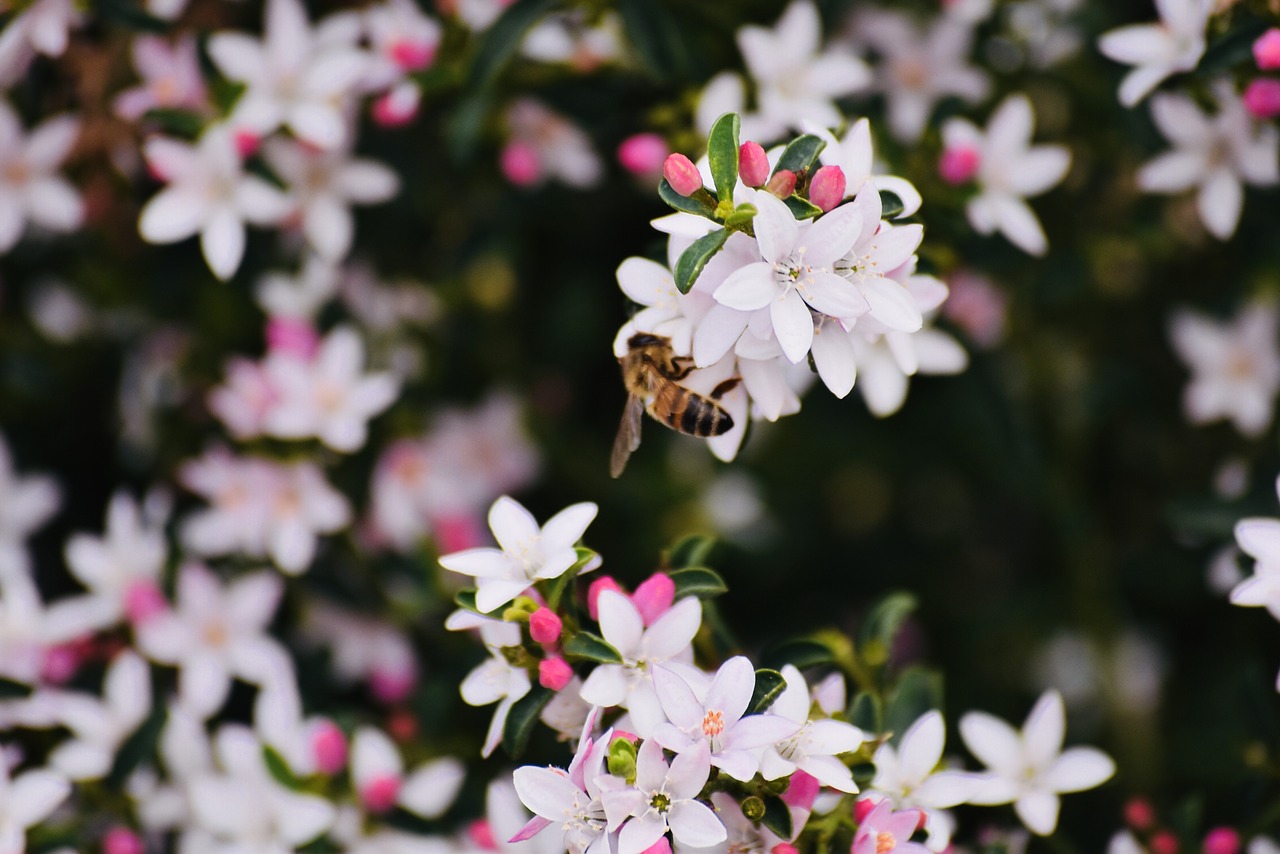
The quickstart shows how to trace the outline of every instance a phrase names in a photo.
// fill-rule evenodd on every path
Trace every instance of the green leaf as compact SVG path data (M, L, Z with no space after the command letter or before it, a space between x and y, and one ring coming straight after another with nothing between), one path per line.
M666 551L663 557L665 566L671 569L680 569L699 566L703 565L716 542L714 537L702 534L691 534L680 539Z
M943 696L942 675L935 671L916 667L905 671L889 695L884 714L884 729L895 734L901 734L922 715L932 710L941 708Z
M879 191L882 209L881 216L886 219L891 219L901 215L905 211L905 206L902 199L896 193L886 190Z
M681 293L688 293L707 263L724 245L730 233L727 229L720 228L698 239L683 252L677 263L675 271L675 282Z
M751 224L758 211L756 207L748 203L742 203L725 220L725 229L740 231L749 234L753 233Z
M445 142L451 158L458 163L464 163L470 160L477 148L476 143L492 105L492 100L487 91L479 91L463 98L445 122Z
M769 665L780 668L783 664L791 664L799 669L831 664L836 661L835 653L828 644L813 638L796 638L779 643L770 649L764 658Z
M786 688L786 681L780 672L770 669L760 668L755 671L755 686L751 701L748 707L750 713L760 713L769 707Z
M623 662L623 658L615 648L602 638L592 633L584 631L580 631L564 643L564 651L566 655L606 664L619 664Z
M718 118L711 128L708 137L708 159L717 195L720 200L733 200L733 192L737 181L739 165L739 149L740 119L736 113L726 113Z
M793 194L785 198L784 202L795 218L802 220L807 219L811 219L821 214L822 210L808 201Z
M502 744L506 753L513 759L522 755L527 745L529 738L543 708L555 694L540 685L534 687L522 698L512 706L504 726Z
M487 31L474 55L470 72L470 80L473 88L486 88L490 86L516 53L527 31L547 12L559 4L559 0L515 0Z
M811 168L826 145L825 141L813 134L804 134L787 145L779 159L773 173L783 170L793 171L799 178Z
M303 784L294 774L282 756L273 747L264 744L262 750L264 763L272 778L286 788L295 791L303 790Z
M907 618L916 608L918 603L915 596L906 592L895 592L888 595L875 605L864 621L859 634L859 653L865 663L872 668L882 666L887 660L897 634Z
M711 598L726 593L728 589L726 584L720 575L713 570L703 567L692 567L667 573L675 585L675 599L693 596L703 599Z
M687 77L689 72L688 45L681 27L674 17L655 0L621 0L618 4L625 34L649 73L658 80L664 81L674 77Z
M8 679L0 678L0 700L24 699L30 696L33 692L33 688L28 685Z
M765 812L761 823L781 839L790 839L792 835L792 821L790 809L780 798L773 796L764 796L765 806Z
M717 200L704 188L687 197L677 193L664 177L659 183L659 196L667 205L677 211L693 214L714 220L714 216Z
M156 705L148 717L121 745L117 752L110 771L106 779L109 789L120 787L131 773L145 760L154 755L167 715L165 707Z
M879 698L870 692L862 691L855 696L848 710L848 716L851 723L866 732L882 732L883 709Z
M198 136L206 123L206 119L193 113L182 110L170 109L153 109L146 112L145 117L149 122L155 122L167 133L186 138L192 139Z

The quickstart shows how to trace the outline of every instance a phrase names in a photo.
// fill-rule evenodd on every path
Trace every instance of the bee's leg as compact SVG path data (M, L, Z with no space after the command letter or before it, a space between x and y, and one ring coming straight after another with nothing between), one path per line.
M738 386L741 381L741 377L736 376L725 380L718 384L711 392L709 396L712 400L719 400L722 396Z
M668 374L668 378L677 381L683 380L694 370L695 366L694 360L690 357L682 357L673 357L671 360L672 371Z

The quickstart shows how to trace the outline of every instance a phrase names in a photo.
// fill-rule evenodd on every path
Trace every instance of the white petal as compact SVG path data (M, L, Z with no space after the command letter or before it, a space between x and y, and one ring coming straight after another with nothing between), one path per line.
M775 335L788 360L794 364L804 359L810 348L814 333L812 316L808 307L797 291L793 288L782 299L773 301L770 305L770 315Z
M1097 749L1086 747L1077 747L1066 750L1042 777L1043 784L1058 792L1075 792L1094 788L1112 777L1115 771L1115 765L1109 756Z
M204 256L211 269L219 279L228 279L237 269L243 256L245 244L245 233L243 224L232 210L224 208L214 212L201 228L201 245Z
M699 801L689 800L674 805L670 810L669 822L673 836L680 844L695 848L708 848L724 842L727 838L727 830L712 810Z
M399 797L400 804L410 811L424 818L431 819L442 815L454 802L465 778L465 767L457 759L445 758L427 763L405 778Z
M1043 836L1051 834L1056 827L1060 805L1059 797L1050 792L1034 790L1021 795L1014 803L1015 812L1026 827L1034 833Z

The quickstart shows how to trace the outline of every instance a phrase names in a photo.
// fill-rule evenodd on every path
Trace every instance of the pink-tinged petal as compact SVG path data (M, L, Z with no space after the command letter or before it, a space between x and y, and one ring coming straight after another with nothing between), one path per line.
M528 510L508 496L500 496L491 507L488 516L488 524L499 545L509 554L515 555L533 546L540 534L540 528L536 520Z
M710 773L710 749L707 741L699 741L691 748L677 755L671 762L669 773L664 774L672 800L681 800L696 797L706 783ZM639 770L637 770L636 786L643 790L651 788L641 782ZM660 747L657 752L661 754Z
M803 360L808 352L813 338L813 320L809 308L796 289L791 289L782 299L773 301L770 305L770 316L776 338L787 359L794 364Z
M613 590L604 590L597 600L597 606L601 631L607 641L625 657L635 657L645 633L642 617L625 595Z
M716 302L731 309L747 312L762 308L770 304L778 295L779 288L772 265L766 262L754 262L732 272L715 291L713 295Z
M182 189L166 189L151 199L143 209L139 222L139 231L145 241L160 244L176 242L192 236L199 231L208 213L207 203L198 193Z
M693 745L694 739L682 730L678 729L669 722L662 722L653 727L650 737L666 749L678 753L685 751ZM644 727L636 727L640 729Z
M538 816L536 816L522 826L520 830L508 840L509 843L516 844L532 838L553 824L552 820ZM518 769L516 773L520 770L542 770L540 769Z
M673 805L668 818L673 836L682 845L694 848L708 848L718 845L727 839L727 831L723 824L711 809L699 801L689 800Z
M245 232L243 224L230 208L222 208L214 211L201 230L201 246L205 259L213 273L222 281L231 277L239 266L243 256L245 245Z
M789 663L782 668L781 672L787 686L770 707L769 715L780 716L799 725L805 722L808 718L811 704L808 686L799 670Z
M976 805L997 805L1010 803L1020 796L1023 790L1021 780L1008 777L984 773L973 774L972 787L967 802Z
M801 729L799 724L786 718L770 714L758 714L741 718L725 733L724 744L726 749L737 750L749 750L772 745L785 740L796 734Z
M654 623L643 635L643 646L649 657L661 660L669 659L687 650L701 625L701 606L698 598L690 596L680 600L665 614ZM640 617L630 602L619 594L613 594L624 601L639 622ZM601 596L602 605L605 597L611 594L607 593Z
M1096 787L1112 777L1115 771L1114 761L1106 754L1094 748L1086 747L1078 747L1069 749L1056 759L1041 779L1044 784L1054 791L1066 793L1082 791Z
M548 552L572 548L583 536L587 528L599 512L597 505L591 502L583 502L571 506L562 510L550 519L541 529L543 548Z
M635 787L642 791L651 791L661 788L669 775L669 770L662 747L654 739L649 739L642 744L637 753ZM705 745L701 750L705 757Z
M755 194L755 204L758 212L753 222L756 238L762 257L771 264L784 259L789 256L796 244L799 233L799 224L783 202L767 192L762 191Z
M1034 790L1022 794L1014 803L1015 812L1026 827L1037 835L1046 836L1051 834L1056 828L1060 806L1060 799L1050 791Z
M642 816L633 818L624 825L618 839L618 854L642 854L659 841L667 830L667 822L655 812L650 811Z
M1017 774L1022 768L1022 743L1017 731L1004 721L984 712L969 712L962 717L959 724L961 736L970 752L991 769L1001 774Z
M1025 754L1032 767L1044 768L1060 753L1065 733L1065 714L1062 696L1055 690L1048 690L1037 701L1024 724L1022 738Z
M800 236L799 241L806 249L804 260L806 264L816 267L827 267L848 253L863 230L862 210L855 204L838 206L821 217Z
M1280 563L1280 520L1265 518L1248 518L1237 523L1234 530L1236 541L1242 550L1259 561Z
M15 195L7 195L0 198L0 254L5 253L15 245L21 237L25 226L25 220L19 200Z
M714 709L722 712L725 725L729 726L740 719L747 709L755 688L755 668L745 656L735 656L724 663L716 673L706 694L704 704L707 709Z
M805 301L816 310L833 318L850 319L866 313L870 304L853 282L832 273L823 271L816 271L801 279L802 286L798 286Z
M701 727L706 708L715 708L699 703L691 687L679 676L669 669L660 665L655 665L652 669L652 681L658 698L667 717L674 725L682 730L696 729Z
M936 329L925 329L912 336L920 372L932 375L959 373L968 367L968 355L962 346L953 338L947 334Z

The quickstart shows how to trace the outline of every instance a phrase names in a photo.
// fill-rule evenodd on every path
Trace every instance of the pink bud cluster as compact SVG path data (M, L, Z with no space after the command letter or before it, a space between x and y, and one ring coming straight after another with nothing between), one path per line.
M669 575L658 571L637 587L635 592L628 597L639 612L645 626L650 626L669 610L674 602L675 586ZM604 576L595 580L588 589L588 609L592 619L598 619L598 603L600 595L607 589L627 595L625 590L611 576Z
M1280 79L1270 78L1259 78L1250 82L1243 93L1242 100L1247 111L1256 119L1267 120L1280 116ZM1272 27L1265 32L1253 43L1253 53L1258 69L1265 71L1280 69L1280 28Z

